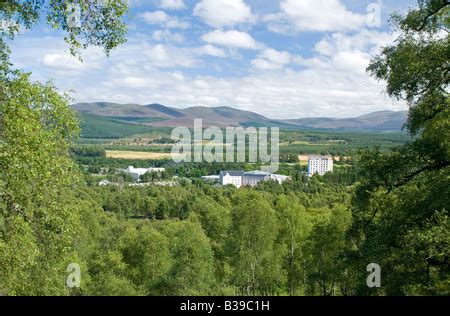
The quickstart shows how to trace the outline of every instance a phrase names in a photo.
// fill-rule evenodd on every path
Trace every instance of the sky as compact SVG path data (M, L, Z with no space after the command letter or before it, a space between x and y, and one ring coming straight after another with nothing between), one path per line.
M96 102L101 101L144 104L157 103L177 108L196 106L218 107L225 106L256 112L274 119L283 119L309 117L352 117L380 110L406 110L406 104L391 99L386 95L384 82L375 82L365 71L371 59L385 46L393 42L396 36L387 20L393 12L405 12L417 2L410 0L386 0L380 1L352 0L130 0L130 13L126 20L128 27L127 41L106 57L101 48L92 47L82 52L83 62L71 56L61 33L42 23L30 31L25 31L12 42L13 53L11 58L16 67L32 72L32 79L40 81L52 80L61 92L69 92L74 102ZM379 23L373 18L378 9L381 17Z

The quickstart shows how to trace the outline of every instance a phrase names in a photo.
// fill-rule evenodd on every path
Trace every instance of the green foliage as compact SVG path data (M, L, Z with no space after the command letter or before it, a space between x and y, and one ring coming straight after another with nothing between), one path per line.
M5 201L2 217L5 219L4 240L0 240L1 247L0 265L9 269L0 271L1 279L4 283L2 287L10 294L62 294L67 292L62 281L65 267L68 263L78 224L77 208L70 189L78 181L76 175L76 166L70 158L68 152L70 142L78 132L75 115L68 107L66 99L55 92L53 87L48 84L30 83L27 75L22 74L4 83L7 90L6 100L0 104L3 122L2 131L2 154L0 158L2 180L5 184L2 196ZM21 282L16 280L25 274ZM30 283L28 288L24 283ZM18 247L21 243L24 247Z
M333 207L331 217L318 219L320 220L314 227L306 242L303 246L304 258L304 267L307 280L308 278L306 293L311 295L318 294L325 296L336 295L337 287L346 268L341 263L340 257L346 246L345 235L351 222L351 215L345 207L340 205Z
M405 99L411 108L407 125L408 131L416 137L407 145L386 153L375 150L361 154L360 172L362 179L353 201L354 224L349 237L357 243L357 248L348 255L356 266L363 260L370 260L381 265L383 270L383 289L371 293L392 295L431 294L448 295L450 290L449 277L449 225L448 212L450 183L449 178L450 150L449 101L448 92L449 69L448 64L449 38L448 1L419 1L419 7L410 11L406 16L393 16L401 34L394 45L385 48L380 55L375 57L367 70L377 79L386 81L389 95L398 99ZM364 286L360 285L358 293L368 293Z
M14 38L21 28L30 29L41 20L46 20L48 24L54 28L65 31L67 34L64 38L66 42L70 45L70 51L74 54L79 54L81 48L85 48L91 45L102 46L107 54L117 46L125 42L126 26L122 19L128 10L127 1L121 0L117 0L105 1L101 4L95 1L58 0L46 1L41 1L27 0L23 1L13 0L5 0L0 3L0 17L2 21L9 21L8 26L0 31L1 38L5 37ZM80 16L73 20L74 6L79 8ZM78 18L80 23L76 23Z
M78 48L99 44L108 53L119 44L124 42L125 25L121 20L127 9L124 0L107 1L103 7L92 1L23 1L7 0L0 2L0 19L8 24L0 30L0 136L1 142L0 166L1 198L1 215L2 229L0 237L0 290L9 295L60 295L74 293L65 286L66 266L74 260L84 263L75 251L80 225L80 207L76 195L79 184L76 164L69 158L69 146L79 132L76 116L69 108L67 96L59 94L53 85L30 82L29 75L13 69L8 58L10 50L5 41L12 40L20 30L29 29L43 18L53 27L67 32L65 39L69 44L72 54L79 54ZM70 24L71 13L69 9L75 3L81 10L81 25Z
M275 212L271 206L270 201L264 194L250 191L242 191L235 197L233 202L234 206L232 214L232 225L229 234L230 238L229 247L231 254L231 260L233 268L233 272L232 276L233 282L239 289L239 293L248 295L263 294L276 294L284 283L285 276L281 266L281 257L283 248L276 245L277 232L279 228L277 218Z
M106 153L104 149L102 147L98 146L75 146L70 149L71 155L75 156L86 157L106 157Z
M290 295L299 294L298 289L306 284L305 280L303 277L304 268L301 261L304 260L304 255L302 250L302 246L305 242L307 237L310 233L312 226L311 214L308 213L296 195L292 194L286 195L280 195L276 202L276 207L278 219L281 225L280 232L279 241L286 246L283 265L287 272L287 291Z
M36 239L29 224L25 222L23 218L19 217L15 217L10 220L10 224L15 228L6 234L0 242L0 262L2 268L0 274L2 280L0 287L3 293L7 293L11 295L28 295L35 292L35 286L33 283L32 267L36 266L39 254L39 250L36 243Z
M130 136L137 134L143 134L152 131L152 128L147 126L130 123L116 119L112 118L107 118L91 114L80 113L80 127L82 131L82 137L88 139L115 139L122 138Z
M162 286L162 294L167 295L208 295L212 293L212 288L215 282L213 271L213 253L208 239L199 223L194 220L180 222L178 221L167 223L160 227L161 231L169 240L170 250L173 261L173 265L166 280Z
M120 248L123 255L123 261L128 265L127 277L147 295L152 295L159 294L159 287L164 281L171 267L172 263L168 239L163 235L151 227L145 226L140 227L128 227L124 234L120 244Z

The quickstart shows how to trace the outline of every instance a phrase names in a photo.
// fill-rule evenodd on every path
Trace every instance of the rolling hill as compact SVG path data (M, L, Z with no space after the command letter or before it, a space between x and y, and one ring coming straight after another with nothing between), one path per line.
M107 117L112 119L138 123L151 126L167 126L171 127L178 126L183 126L192 127L195 119L203 119L203 126L216 126L220 127L233 126L239 126L243 123L248 122L256 122L262 124L266 124L272 120L260 115L252 112L244 111L228 107L217 107L213 108L203 107L194 107L183 109L176 109L158 104L141 105L133 104L119 104L102 102L96 103L79 103L72 105L72 108L80 112L90 114Z
M203 119L203 127L216 126L220 127L235 126L278 126L281 128L302 129L334 130L368 132L400 131L407 118L407 112L381 111L368 114L353 118L329 118L325 117L292 119L288 120L274 120L253 112L245 111L229 107L203 107L199 106L182 109L171 108L160 104L139 105L135 104L122 104L103 102L95 103L77 103L71 107L87 117L86 125L103 117L106 121L101 124L91 124L91 131L87 135L102 134L93 131L104 128L112 133L120 134L125 129L130 136L128 131L135 130L139 133L149 127L171 127L180 126L193 127L194 119Z
M285 123L303 128L324 129L356 131L400 131L407 119L407 111L379 111L353 118L341 118L343 119L335 118L306 118L290 120L284 120Z

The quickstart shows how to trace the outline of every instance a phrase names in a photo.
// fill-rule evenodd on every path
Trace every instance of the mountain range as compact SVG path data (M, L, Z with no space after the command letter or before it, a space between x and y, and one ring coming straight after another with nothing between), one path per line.
M230 126L279 126L280 128L334 130L371 132L394 131L400 131L407 118L407 111L380 111L352 118L334 118L324 117L281 120L271 119L256 113L228 107L203 107L199 106L182 109L173 108L158 104L141 105L137 104L121 104L105 102L96 102L94 103L81 103L73 104L72 108L85 115L98 116L124 124L129 124L160 127L170 127L181 126L192 127L195 119L202 118L204 127L211 126L225 127Z

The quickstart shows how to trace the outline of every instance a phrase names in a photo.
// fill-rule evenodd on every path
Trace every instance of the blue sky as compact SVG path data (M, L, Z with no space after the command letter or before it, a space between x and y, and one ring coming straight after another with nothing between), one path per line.
M32 72L35 80L45 81L51 78L60 91L69 91L74 101L106 101L124 103L157 103L180 108L192 106L228 106L257 112L272 118L293 118L318 116L349 117L381 110L404 110L405 104L389 99L384 92L384 85L373 80L364 72L370 59L384 45L391 43L396 38L386 20L393 11L403 12L416 3L412 0L385 0L377 2L358 0L130 0L130 8L128 42L117 49L107 59L100 48L93 47L83 52L83 64L69 55L61 34L42 23L35 30L23 32L14 42L12 59L16 66ZM381 8L381 23L378 27L368 23L368 8Z

